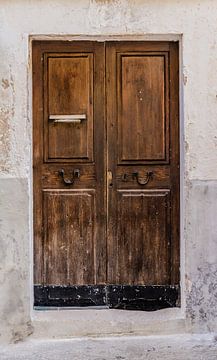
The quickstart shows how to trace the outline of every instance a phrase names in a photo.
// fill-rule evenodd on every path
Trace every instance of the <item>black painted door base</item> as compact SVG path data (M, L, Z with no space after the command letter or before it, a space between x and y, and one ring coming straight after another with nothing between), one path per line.
M179 286L170 286L166 285L162 286L158 285L150 286L110 285L91 285L69 286L52 286L34 285L34 306L53 307L74 307L107 306L114 309L138 310L151 311L165 308L176 307L178 303L179 293Z

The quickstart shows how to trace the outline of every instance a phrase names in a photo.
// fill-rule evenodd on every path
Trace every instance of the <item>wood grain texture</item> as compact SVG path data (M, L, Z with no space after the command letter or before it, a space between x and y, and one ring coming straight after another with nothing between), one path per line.
M117 200L118 204L117 213L117 247L115 252L116 256L116 263L113 267L110 282L113 283L135 285L149 285L154 284L159 285L171 282L168 276L170 268L170 208L169 191L155 190L133 190L119 190L117 194Z
M170 85L170 140L171 144L170 151L171 177L170 176L171 192L171 199L172 203L171 210L171 216L172 220L171 229L171 284L178 284L180 280L180 148L179 127L180 129L179 120L179 46L178 42L171 42L169 56L170 54L170 79L169 77Z
M125 161L129 162L136 161L144 162L150 160L154 161L167 160L169 140L166 137L168 118L166 103L168 102L167 89L165 80L167 76L165 69L167 64L167 54L153 54L135 53L123 54L119 53L117 57L118 103L118 140L119 148L118 150L119 162Z
M56 55L52 54L45 57L47 67L45 67L45 91L48 95L45 98L45 109L48 108L48 112L45 115L45 125L47 125L47 137L44 145L46 154L48 159L66 159L71 158L79 160L84 159L89 161L93 161L93 54L85 54L80 53L65 56L61 54ZM80 115L82 114L86 115L86 119L79 124L69 123L56 123L48 118L51 115Z
M34 270L35 284L63 286L105 284L128 285L179 285L180 244L179 171L179 83L178 42L107 42L75 41L71 42L57 41L33 41L33 105L34 191ZM54 123L48 119L50 115L66 115L68 114L86 114L87 118L79 124ZM75 170L81 175L71 184L66 185L59 173L62 169L67 179L71 179Z
M105 153L104 80L105 69L104 54L104 44L95 42L74 42L70 44L67 42L33 41L33 122L34 172L34 278L35 284L50 285L87 284L106 283L106 257L105 236L106 226L105 217L106 203L105 199L106 179ZM78 125L59 123L55 124L49 120L49 115L67 115L70 114L86 114L86 119ZM60 174L63 169L66 179L72 179L75 171L80 172L73 184L66 184Z
M156 284L165 285L169 284L174 285L179 283L179 155L179 145L178 92L179 87L178 76L178 43L108 42L106 49L106 72L108 148L108 168L112 174L112 181L108 187L108 236L107 249L108 257L107 270L108 274L107 281L111 284L131 284L152 285Z
M82 285L95 283L95 250L94 246L95 240L95 233L96 222L95 217L96 213L95 204L95 196L94 191L61 190L43 191L44 230L45 235L44 242L44 284L53 284L66 285L78 284Z

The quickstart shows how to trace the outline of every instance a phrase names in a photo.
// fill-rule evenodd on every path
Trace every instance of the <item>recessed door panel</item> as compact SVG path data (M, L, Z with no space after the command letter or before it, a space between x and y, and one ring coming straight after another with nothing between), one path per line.
M56 55L52 54L46 57L47 65L47 69L45 79L45 92L47 89L47 98L44 100L48 102L47 106L48 110L45 114L45 122L48 127L47 132L47 140L45 143L45 153L49 159L74 159L86 161L93 161L93 54L84 54Z
M44 284L72 285L75 284L82 285L95 283L95 253L94 249L96 229L95 214L96 214L95 203L95 195L94 191L60 190L45 190L43 194L43 216L44 230L45 234L43 251L45 264L44 269Z
M169 190L118 190L117 197L118 197L117 214L117 230L115 237L117 243L112 265L110 269L108 281L111 283L129 285L162 285L170 283L170 197Z
M152 54L144 53L130 53L122 54L118 53L117 60L118 102L118 152L119 162L142 162L153 161L157 162L166 161L168 158L169 139L167 138L168 126L168 81L167 77L168 63L167 54L161 53Z

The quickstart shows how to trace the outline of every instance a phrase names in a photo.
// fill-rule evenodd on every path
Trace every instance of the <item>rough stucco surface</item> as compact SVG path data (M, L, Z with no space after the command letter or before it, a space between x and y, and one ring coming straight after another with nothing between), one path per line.
M198 323L198 328L204 331L211 331L216 330L217 314L217 261L216 257L217 239L216 203L217 195L217 183L214 181L194 181L190 184L189 197L189 214L187 232L190 239L186 245L186 253L191 255L186 257L186 268L189 271L186 273L187 285L187 313L191 320Z
M0 348L0 356L1 360L25 360L29 359L34 360L63 360L107 360L111 359L120 360L139 360L143 359L150 360L162 359L171 360L216 360L217 346L217 340L212 336L180 336L154 337L116 337L96 339L92 338L75 339L62 341L30 341L22 344L12 345L9 347Z
M181 96L181 120L184 131L180 142L185 144L182 156L183 194L183 229L181 246L182 298L182 315L186 320L180 330L179 320L175 318L169 332L191 331L204 332L217 330L217 291L216 287L217 261L216 240L217 188L217 127L216 123L217 105L217 15L216 0L130 0L111 1L39 0L2 0L0 4L0 141L0 189L1 193L0 228L1 239L0 312L0 341L12 341L27 336L31 331L30 316L32 250L31 229L31 135L31 70L29 52L29 36L38 35L54 38L66 35L69 40L71 35L128 35L143 36L148 39L181 39L181 86L183 90ZM127 332L136 333L136 323L127 327L122 318L117 325L114 315L111 331L117 326ZM147 321L152 322L148 316L143 328L140 324L140 333L147 328ZM152 327L152 332L158 331L157 319ZM78 328L76 334L85 332L83 328ZM42 319L37 319L36 328Z
M29 313L30 301L28 292L29 284L29 269L28 220L28 188L26 179L18 179L14 178L6 179L0 179L0 270L0 334L2 341L9 339L14 342L18 341L32 332Z

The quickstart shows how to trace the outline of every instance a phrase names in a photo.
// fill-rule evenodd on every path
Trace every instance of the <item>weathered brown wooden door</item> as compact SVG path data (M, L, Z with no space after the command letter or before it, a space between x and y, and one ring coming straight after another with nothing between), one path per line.
M34 121L33 137L34 173L34 253L35 305L76 306L106 305L118 308L152 309L176 305L179 280L179 146L178 71L178 44L166 42L99 42L83 41L77 42L33 41L33 99Z

